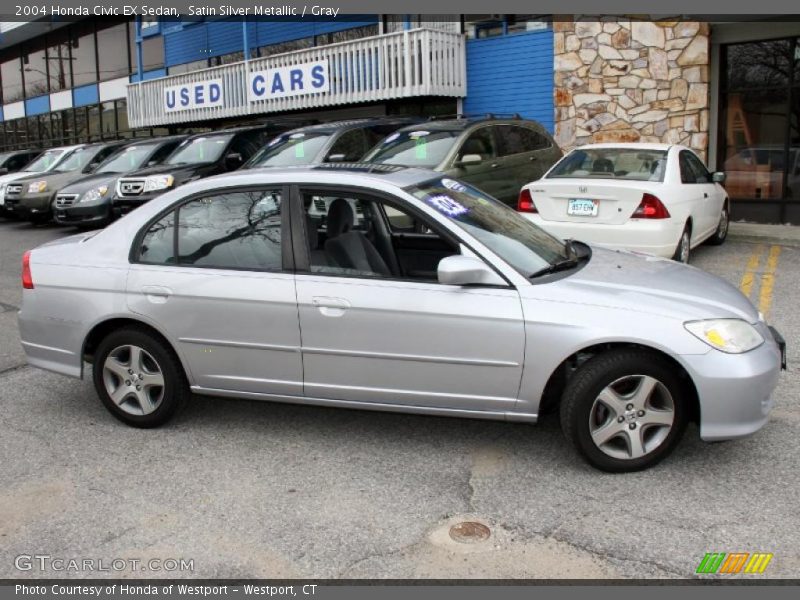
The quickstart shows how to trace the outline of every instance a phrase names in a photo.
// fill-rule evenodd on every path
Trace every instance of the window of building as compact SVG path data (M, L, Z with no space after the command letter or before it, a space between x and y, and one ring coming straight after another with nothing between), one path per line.
M42 40L42 43L27 45L23 46L23 65L25 89L25 94L27 98L31 98L49 93L48 79L49 79L46 49Z
M60 30L47 35L47 63L49 70L49 81L51 93L67 89L72 88L69 34L68 30Z
M114 101L101 103L100 108L102 139L115 139L117 136L117 116Z
M209 59L203 59L197 61L171 66L167 68L168 75L172 75L179 74L201 70L207 68L209 65Z
M99 141L101 138L101 134L100 109L99 105L93 105L88 107L87 108L88 132L90 142L91 141Z
M76 87L96 82L98 80L97 71L96 50L94 28L94 21L86 23L80 24L73 26L71 38L71 50L73 77L73 85Z
M800 200L800 167L797 163L800 152L800 39L791 38L727 45L722 47L720 111L717 168L726 173L725 189L733 200L752 201L779 206L780 213L774 212L770 218L785 223L787 207L785 201Z
M469 39L479 39L546 29L550 26L550 18L544 15L530 14L477 14L477 15L464 15L464 31Z
M142 67L144 71L160 68L164 67L164 40L162 36L156 36L143 39L142 44Z
M379 31L378 23L334 32L320 34L315 37L315 45L319 46L349 41L378 35Z
M117 117L118 134L122 137L131 137L131 132L129 127L127 111L127 100L115 100L115 106Z
M244 54L241 50L236 52L230 53L215 57L211 58L211 66L217 66L241 62L244 60Z
M308 37L295 40L286 41L264 46L258 47L258 56L262 57L274 55L313 47L314 43L314 37Z
M24 94L21 57L18 49L3 56L2 62L0 62L0 78L2 81L2 99L4 104L8 104L23 99Z
M128 24L124 22L97 30L97 40L100 81L118 78L128 75L131 71L128 53L129 44L127 39L128 31Z

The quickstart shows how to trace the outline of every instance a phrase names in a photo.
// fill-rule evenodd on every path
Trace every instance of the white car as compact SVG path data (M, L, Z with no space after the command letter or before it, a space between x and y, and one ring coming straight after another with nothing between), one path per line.
M730 208L728 195L721 184L725 179L724 173L710 173L692 150L680 145L632 143L628 144L594 144L576 148L557 163L540 179L522 187L517 208L531 220L556 236L610 247L643 252L688 262L691 249L706 241L715 244L723 244L728 232Z
M22 170L0 176L0 213L5 204L5 198L7 186L18 180L35 174L49 172L54 170L77 149L83 146L83 143L78 145L65 146L49 149L44 151Z

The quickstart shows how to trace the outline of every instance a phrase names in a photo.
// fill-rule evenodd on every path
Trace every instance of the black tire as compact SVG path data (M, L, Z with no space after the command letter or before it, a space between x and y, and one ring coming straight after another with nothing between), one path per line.
M657 354L642 350L623 349L609 351L595 356L582 365L568 382L561 399L560 410L561 427L564 433L590 465L603 471L615 473L638 471L653 466L668 456L680 441L689 419L689 395L687 386L676 376L674 366ZM607 426L620 431L605 443L605 451L596 444L592 436L592 420L605 405L597 398L613 383L621 381L624 386L627 381L634 382L636 377L646 377L654 379L664 387L655 387L650 399L661 402L667 397L662 390L667 390L671 400L672 426L648 424L648 420L658 414L657 407L650 406L651 416L644 411L628 410L621 415L609 411L605 421L597 425L596 434ZM631 452L631 436L638 432L645 453L635 459L608 454ZM633 396L620 395L626 404ZM630 411L638 415L631 418Z
M672 259L676 261L688 264L690 258L691 248L691 226L687 223L682 233Z
M706 242L710 245L720 245L724 243L727 237L729 228L729 220L730 216L727 202L723 208L720 216L720 220L716 231Z
M105 406L114 417L131 426L142 428L151 428L160 426L169 421L181 407L185 405L191 395L185 374L178 358L173 350L162 339L143 329L135 327L125 327L110 334L98 345L93 362L93 381L98 395ZM148 413L136 414L138 388L130 386L136 386L136 371L130 380L124 381L117 375L105 372L104 366L112 353L126 347L139 347L144 351L143 355L150 366L149 372L161 374L164 385L150 388L145 384L144 389L149 391L151 399L153 394L157 394L157 401L150 400L156 408ZM106 377L119 381L119 387L130 391L130 398L123 403L117 404L110 395ZM157 369L151 369L154 363Z

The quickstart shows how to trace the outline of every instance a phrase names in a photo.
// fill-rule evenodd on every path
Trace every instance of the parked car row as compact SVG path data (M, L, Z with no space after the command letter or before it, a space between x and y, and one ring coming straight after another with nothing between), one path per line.
M424 120L416 117L391 117L356 119L295 127L285 122L152 139L107 142L52 149L19 172L0 177L0 201L4 210L37 223L50 220L83 228L103 226L169 190L203 177L243 169L290 167L349 162L430 169L465 182L513 207L558 237L640 251L688 262L691 249L704 242L721 244L727 236L730 208L722 173L709 173L698 156L687 147L663 144L598 144L576 148L565 156L545 128L530 120L489 116ZM333 198L315 198L311 214L324 219ZM23 153L0 155L0 168L12 168Z

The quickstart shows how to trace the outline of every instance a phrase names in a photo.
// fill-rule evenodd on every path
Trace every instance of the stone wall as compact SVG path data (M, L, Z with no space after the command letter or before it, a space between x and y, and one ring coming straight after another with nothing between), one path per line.
M565 151L582 144L597 142L661 142L682 144L692 147L705 159L708 141L709 117L709 29L707 23L684 21L646 21L580 16L571 21L569 17L560 17L554 21L555 139Z

